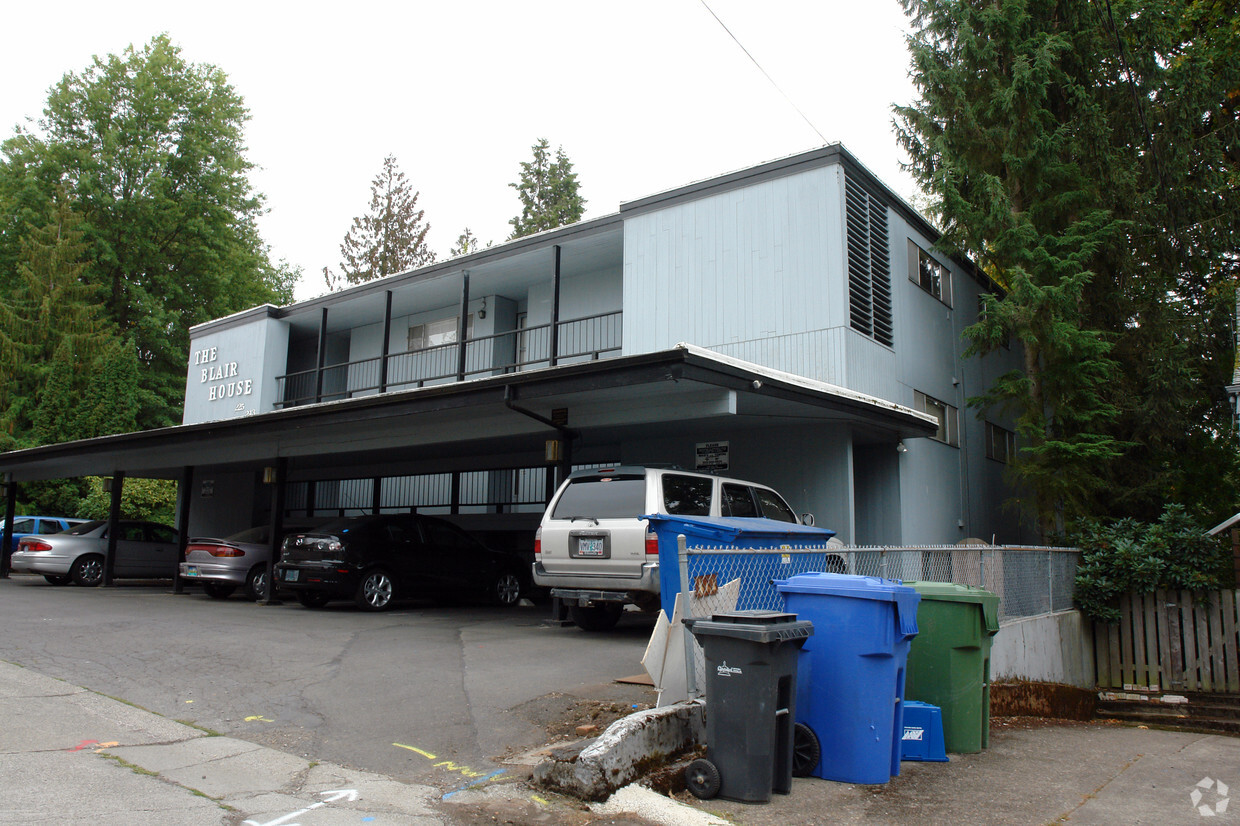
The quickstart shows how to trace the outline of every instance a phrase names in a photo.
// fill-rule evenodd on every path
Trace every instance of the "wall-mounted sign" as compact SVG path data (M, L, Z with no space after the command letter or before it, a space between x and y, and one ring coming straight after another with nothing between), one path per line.
M697 443L695 451L695 468L700 471L725 471L729 469L729 441L719 441L715 442Z
M201 483L201 497L206 498L214 497L214 480L203 480Z
M236 361L219 361L219 347L212 346L196 350L192 353L191 366L200 369L199 383L208 385L208 401L213 401L253 395L255 381L251 378L242 378L238 376L239 367ZM237 412L244 410L243 402L238 404Z

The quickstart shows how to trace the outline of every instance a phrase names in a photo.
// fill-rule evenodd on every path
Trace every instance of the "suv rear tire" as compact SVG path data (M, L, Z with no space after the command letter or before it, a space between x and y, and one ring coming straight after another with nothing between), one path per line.
M623 613L623 605L619 603L610 603L601 605L587 606L572 606L570 610L571 617L575 624L584 631L593 632L606 631L614 628L619 621Z

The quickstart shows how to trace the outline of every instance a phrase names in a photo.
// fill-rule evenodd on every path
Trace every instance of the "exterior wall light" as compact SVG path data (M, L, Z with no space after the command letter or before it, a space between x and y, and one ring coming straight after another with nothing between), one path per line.
M901 440L896 446L896 451L902 454L908 452L908 449Z

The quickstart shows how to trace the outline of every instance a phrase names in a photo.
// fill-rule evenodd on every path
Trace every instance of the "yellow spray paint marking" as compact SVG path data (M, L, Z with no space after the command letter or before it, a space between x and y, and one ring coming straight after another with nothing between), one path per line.
M486 772L476 772L466 766L460 766L448 760L433 764L436 767L443 767L450 772L458 772L466 777L474 778L483 776Z
M193 700L187 700L186 699L185 704L191 704L195 701Z
M99 748L94 749L95 753L101 753L107 749L113 747L120 746L119 742L113 741L98 743Z
M273 722L275 721L260 715L252 715L244 718L244 720L248 722L252 721Z
M531 795L531 800L542 805L546 806L550 805L549 801L537 795Z
M427 752L412 746L396 743L392 743L393 746L409 750L421 755L432 760L436 759L436 756Z

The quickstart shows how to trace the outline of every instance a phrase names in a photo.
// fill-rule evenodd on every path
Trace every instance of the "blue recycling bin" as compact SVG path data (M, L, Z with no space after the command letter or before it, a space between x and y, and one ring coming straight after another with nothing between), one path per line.
M907 659L911 641L917 633L918 592L894 580L832 573L805 573L776 584L789 612L814 623L815 633L800 652L796 717L809 731L798 729L798 736L812 741L798 744L798 754L819 753L817 764L801 772L825 779L862 784L884 784L900 772L903 732L903 700Z
M772 583L802 571L821 570L842 557L836 552L822 550L835 533L831 530L762 518L740 517L696 517L650 514L642 516L658 538L661 607L670 618L673 614L676 594L681 590L677 537L684 534L688 548L718 549L721 554L699 553L689 556L688 575L691 589L700 576L720 586L733 577L742 579L736 610L783 610L783 602ZM752 554L741 560L727 551L746 550L777 550L781 553Z
M941 709L937 706L913 700L905 700L902 742L902 760L924 762L949 762L946 754Z

